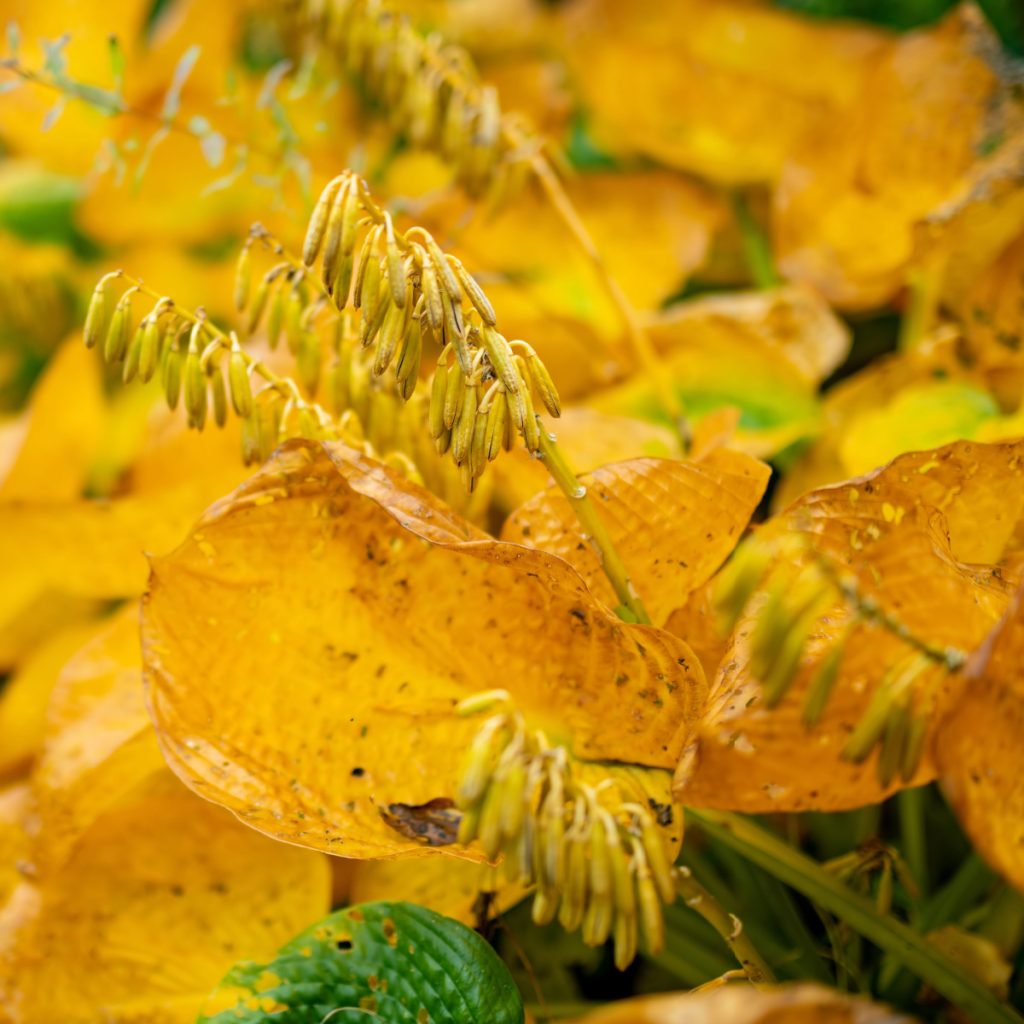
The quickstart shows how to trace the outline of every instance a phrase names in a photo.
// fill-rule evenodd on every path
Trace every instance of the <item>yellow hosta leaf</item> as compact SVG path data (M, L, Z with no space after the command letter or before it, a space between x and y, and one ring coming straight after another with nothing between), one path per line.
M18 782L0 789L0 909L4 906L14 890L22 881L24 867L30 863L30 842L26 827L27 819L31 811L32 797L30 786L25 782Z
M422 905L472 926L506 911L526 897L528 889L520 884L511 885L504 880L500 870L482 863L445 857L408 860L368 861L359 863L354 874L348 900L353 904L383 899L408 901Z
M579 478L597 504L614 544L654 623L658 625L719 567L739 541L764 492L771 471L767 465L741 453L718 449L695 461L637 459L611 464ZM558 555L576 567L593 594L613 608L619 603L570 505L561 491L551 487L516 510L505 523L501 537Z
M978 852L1018 888L1024 890L1024 783L1020 770L1020 737L1024 722L1024 677L1021 670L1024 648L1024 615L1019 594L1000 624L969 664L964 692L939 729L934 741L934 753L942 785L964 828Z
M573 567L555 556L495 540L461 520L435 498L342 444L292 443L285 445L263 471L209 512L175 554L155 559L142 630L149 697L165 754L173 768L200 794L232 809L245 821L280 838L351 857L377 857L424 851L408 830L387 823L379 811L397 805L393 818L454 795L462 754L480 722L453 714L456 701L497 684L507 689L528 719L580 757L671 768L679 754L676 733L704 704L704 680L688 646L661 630L624 624L595 599Z
M902 391L888 404L865 410L847 420L845 434L839 446L839 455L850 476L876 468L904 452L933 448L961 439L973 437L983 425L999 415L999 409L993 397L979 388L956 381L935 380L911 386Z
M994 568L963 563L997 561L1012 544L1024 497L1024 443L996 445L958 443L936 451L904 456L870 476L812 492L762 528L766 537L795 533L806 535L811 547L800 559L825 556L841 574L854 577L861 592L919 637L935 646L971 651L981 643L1007 604L1007 585ZM801 717L815 668L847 626L848 613L834 601L814 623L796 678L774 710L764 708L762 686L749 669L752 630L759 604L756 598L734 630L711 689L707 713L692 734L677 776L676 798L693 805L751 811L837 809L875 802L902 784L880 785L874 755L859 765L839 757L884 673L907 657L910 649L889 631L858 624L846 645L832 695L818 724L808 731ZM963 680L933 667L912 684L916 710L928 716L928 740L935 736L936 720L956 702ZM913 780L919 784L935 776L934 763L926 752Z
M851 332L816 292L806 286L786 285L757 291L710 295L676 304L657 316L651 325L658 343L671 352L675 347L693 343L694 334L706 337L709 345L717 341L728 346L731 337L749 338L787 362L809 383L818 384L841 364L850 349Z
M994 130L990 117L1000 83L980 52L973 18L958 10L938 25L898 37L872 61L871 73L848 116L830 120L792 152L774 197L774 238L780 270L788 277L814 283L831 302L844 308L867 308L888 302L905 283L907 267L915 252L915 224L957 193L963 180L970 175L979 148Z
M117 1024L192 1024L209 992L237 959L270 959L278 947L328 910L329 878L324 858L270 841L188 792L165 770L123 804L106 812L76 843L73 857L39 871L15 891L0 915L0 994L19 1020L92 1024L99 1019ZM45 848L48 836L44 827L38 843Z
M842 120L852 105L873 59L883 47L886 36L871 29L811 21L742 0L680 0L667 7L652 0L623 4L610 0L588 0L566 6L567 58L599 145L617 154L644 154L664 163L727 184L774 181L788 155L800 140L817 135L830 120Z
M53 635L27 658L19 670L9 678L0 694L0 777L18 768L23 768L37 755L43 736L47 705L61 668L69 659L96 631L95 620L88 619L83 622L68 624Z
M727 407L739 408L740 418L733 444L755 456L767 456L817 431L820 422L815 384L847 351L850 333L819 299L807 290L787 288L761 294L703 298L678 304L650 321L650 336L661 351L666 372L670 373L689 417L698 421ZM663 415L652 384L639 373L624 384L595 395L589 403L598 410L642 418L657 418Z
M79 497L100 438L104 410L99 365L96 355L85 348L79 335L67 340L54 356L38 381L22 420L15 445L0 451L0 500L61 500Z
M599 412L584 406L572 406L565 409L556 423L549 423L549 429L557 435L558 444L575 473L585 473L607 464L644 456L662 459L676 458L682 455L678 435L671 429L643 420ZM546 469L523 448L517 447L509 454L496 461L492 471L496 479L497 501L500 508L511 511L550 486L551 478Z
M101 815L127 798L150 779L164 773L164 766L143 698L138 605L133 601L113 617L65 664L59 676L48 707L43 751L33 771L32 784L45 834L45 857L61 861L81 834Z
M641 997L614 1003L574 1020L576 1024L718 1024L726 1021L730 1024L911 1024L911 1019L880 1005L821 986L806 983L781 986L770 989L757 989L745 984L729 985L703 992L683 992Z

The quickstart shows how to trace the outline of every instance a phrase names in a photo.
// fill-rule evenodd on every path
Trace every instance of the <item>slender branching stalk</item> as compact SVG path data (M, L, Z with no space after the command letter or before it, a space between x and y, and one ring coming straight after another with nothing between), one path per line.
M457 839L463 843L478 841L489 861L502 857L502 868L509 882L534 887L532 918L540 926L556 920L569 932L579 929L586 945L601 945L613 939L616 965L623 970L635 957L639 935L653 955L663 951L665 939L663 908L679 898L712 925L733 952L750 982L758 986L772 983L775 978L735 915L728 913L685 867L673 865L662 829L636 774L608 765L605 781L593 786L579 778L578 764L563 746L552 746L541 731L531 731L505 691L489 691L467 699L457 709L463 714L488 713L467 752L456 799L462 815ZM678 823L682 809L673 806L670 819Z
M304 0L303 11L317 33L335 45L349 70L357 74L379 101L394 126L418 146L434 149L452 164L461 183L472 196L484 197L491 208L500 206L520 188L525 178L532 176L571 237L592 266L596 276L619 315L640 370L649 378L658 400L685 446L689 444L689 429L679 397L635 309L608 266L565 189L549 155L550 147L529 128L523 117L501 111L496 89L479 81L467 52L434 36L422 37L406 17L381 0Z

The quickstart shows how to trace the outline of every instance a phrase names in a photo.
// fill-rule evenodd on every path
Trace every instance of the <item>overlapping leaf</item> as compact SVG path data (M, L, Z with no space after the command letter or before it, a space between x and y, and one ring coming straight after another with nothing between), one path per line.
M695 461L634 459L609 465L582 476L581 481L597 504L603 521L654 623L658 625L721 565L738 542L765 489L770 471L766 465L740 453L720 448ZM502 538L556 554L572 564L583 577L590 591L614 608L616 600L598 559L566 498L556 488L550 488L515 511L503 527Z
M156 559L144 616L144 653L151 708L171 767L199 793L228 807L249 823L278 837L353 857L423 852L415 830L396 827L394 820L444 810L433 802L452 798L463 749L479 723L452 713L458 699L498 685L508 690L526 717L580 757L671 768L679 754L677 731L703 707L706 684L686 643L660 630L624 624L593 596L572 566L556 556L492 539L459 519L432 496L344 446L291 443L242 488L213 508L174 555Z
M731 985L704 992L663 994L632 999L613 1004L576 1019L576 1024L713 1024L726 1020L733 1024L910 1024L910 1019L884 1006L812 984L800 984L760 990L746 985Z
M810 540L807 556L829 558L840 573L852 575L862 592L927 643L970 651L980 644L1006 607L1007 584L999 570L974 563L995 563L1014 549L1024 496L1024 447L1019 442L994 445L959 443L938 450L904 456L872 475L811 493L764 527L766 537L798 532ZM907 655L904 643L888 631L859 625L848 642L830 703L817 726L808 732L800 717L813 669L844 630L849 616L838 604L824 613L814 628L797 679L777 709L764 709L761 688L749 670L751 635L756 617L756 601L733 633L712 687L707 713L693 733L678 774L677 798L694 805L754 811L843 808L876 801L888 791L879 783L873 758L861 765L840 760L840 752L885 671ZM963 681L935 670L923 677L916 696L931 718L928 735L935 736L935 722L957 700ZM934 764L926 754L914 781L935 777Z
M570 65L599 143L610 152L647 155L667 164L727 184L773 181L797 142L818 136L828 123L842 120L850 109L873 59L885 46L885 36L871 29L815 23L763 5L738 2L677 2L668 8L653 2L622 4L603 0L570 3L564 13Z
M1024 890L1024 785L1020 769L1020 739L1024 723L1024 619L1020 594L1016 596L1001 623L970 662L964 692L938 731L935 741L935 757L943 787L976 849L1016 887Z

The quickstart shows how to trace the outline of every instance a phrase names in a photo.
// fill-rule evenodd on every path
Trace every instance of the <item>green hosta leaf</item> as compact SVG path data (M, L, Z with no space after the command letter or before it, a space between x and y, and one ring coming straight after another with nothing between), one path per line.
M211 999L198 1024L322 1024L326 1019L336 1022L377 1019L395 1024L522 1024L524 1017L520 996L503 962L482 938L465 926L425 908L404 902L371 902L333 913L284 946L276 959L267 964L239 963L231 970Z

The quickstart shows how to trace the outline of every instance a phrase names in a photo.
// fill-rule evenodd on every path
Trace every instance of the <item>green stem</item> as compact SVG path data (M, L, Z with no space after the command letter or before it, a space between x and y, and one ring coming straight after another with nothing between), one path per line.
M999 1000L967 970L949 958L917 932L889 915L880 914L869 900L852 891L809 858L759 826L739 816L719 811L689 811L689 814L709 833L837 917L903 964L952 1003L963 1010L976 1024L1024 1024L1024 1019L1012 1008Z
M776 980L771 969L758 952L739 919L725 910L705 887L698 882L687 868L681 866L677 871L677 884L680 895L686 905L695 911L714 928L727 944L750 981L754 986L761 987L774 984Z
M927 895L929 887L925 815L925 805L928 790L925 786L900 791L897 798L902 842L902 855L921 895Z
M746 196L741 192L737 191L732 193L732 204L734 215L740 234L744 253L751 277L757 288L762 289L772 288L780 284L781 280L776 270L768 239L752 214Z
M585 488L575 476L556 444L555 438L540 423L540 455L551 476L568 501L597 557L621 604L637 623L648 625L651 621L604 524Z

